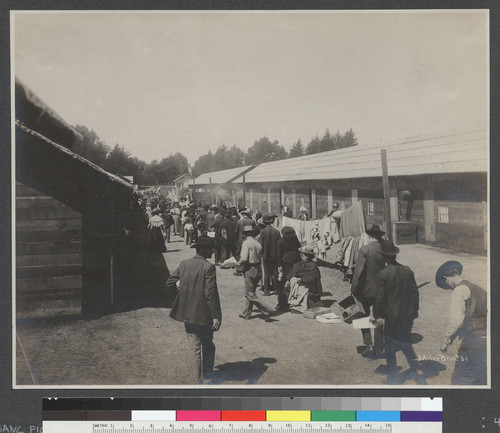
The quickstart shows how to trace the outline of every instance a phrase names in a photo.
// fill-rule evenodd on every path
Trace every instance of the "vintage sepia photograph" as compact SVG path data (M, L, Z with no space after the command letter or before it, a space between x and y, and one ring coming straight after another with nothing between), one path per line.
M481 9L435 10L166 11L11 11L13 360L13 388L491 388L490 322L489 137L489 12Z

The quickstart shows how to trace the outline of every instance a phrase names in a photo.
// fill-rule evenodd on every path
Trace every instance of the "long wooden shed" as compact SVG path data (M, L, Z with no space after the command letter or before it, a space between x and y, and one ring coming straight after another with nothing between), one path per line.
M425 243L461 251L485 253L488 243L488 161L489 149L488 132L484 130L457 131L405 139L382 145L353 147L261 164L245 174L245 182L240 178L233 180L235 190L240 192L244 188L246 205L252 209L280 214L281 206L289 206L296 218L302 205L308 209L310 218L321 218L332 209L333 202L342 202L348 208L355 201L362 201L367 224L383 224L385 220L381 156L382 148L386 151L390 187L391 217L397 241Z

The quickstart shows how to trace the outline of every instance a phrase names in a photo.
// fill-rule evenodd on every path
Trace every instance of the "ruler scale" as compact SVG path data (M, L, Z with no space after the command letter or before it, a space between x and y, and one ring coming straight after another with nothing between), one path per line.
M422 433L442 433L442 398L336 398L262 399L260 407L258 398L238 399L234 398L216 399L207 397L195 399L146 399L142 401L135 399L91 399L87 401L79 399L44 400L43 415L43 433L253 433ZM134 410L134 405L140 409Z

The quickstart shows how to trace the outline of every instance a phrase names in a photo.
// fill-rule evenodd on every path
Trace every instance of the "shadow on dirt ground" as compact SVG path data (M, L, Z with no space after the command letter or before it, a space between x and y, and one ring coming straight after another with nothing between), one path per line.
M210 384L221 384L225 382L235 382L233 381L244 382L247 384L253 384L257 382L262 375L266 372L268 368L266 364L273 364L278 361L274 358L259 357L251 361L242 361L222 364L216 366Z
M446 366L438 361L421 361L418 369L411 368L403 369L402 367L398 367L399 372L397 377L391 382L386 381L386 384L393 385L410 385L413 383L419 385L427 385L427 379L433 377L439 376L440 372L446 370ZM374 372L375 374L388 375L388 370L387 365L380 365Z

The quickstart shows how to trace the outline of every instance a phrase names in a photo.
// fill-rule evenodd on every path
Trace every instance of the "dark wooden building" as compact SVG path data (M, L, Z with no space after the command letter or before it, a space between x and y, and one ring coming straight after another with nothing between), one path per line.
M16 81L15 169L16 191L15 217L16 309L18 318L69 315L94 315L113 310L123 299L130 288L120 275L120 269L136 265L127 243L130 241L124 229L139 223L132 186L129 182L111 174L72 152L71 147L80 135L33 94L25 85Z

